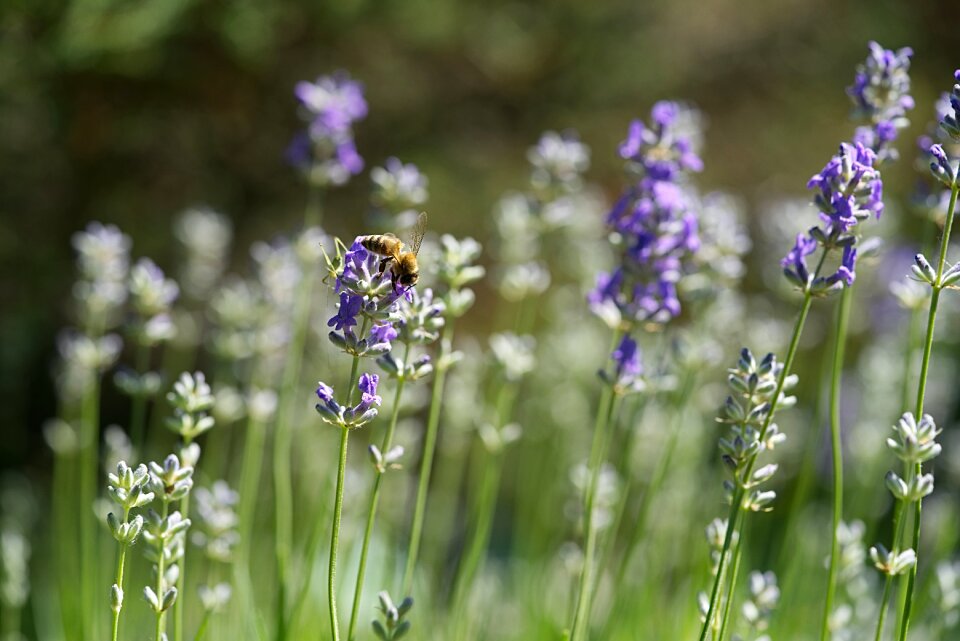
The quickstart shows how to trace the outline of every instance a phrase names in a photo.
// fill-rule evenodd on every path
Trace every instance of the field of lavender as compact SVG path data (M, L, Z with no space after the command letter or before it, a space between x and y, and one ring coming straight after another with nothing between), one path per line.
M198 204L174 215L161 237L108 220L84 220L69 239L75 262L54 348L42 374L53 392L41 421L9 429L11 444L41 442L0 468L0 640L442 640L943 641L960 638L960 436L955 388L960 250L950 241L960 184L960 57L932 73L941 85L929 101L911 87L915 51L871 42L849 66L845 108L821 116L841 133L803 180L752 207L743 196L703 184L709 162L723 163L723 149L710 150L711 114L691 101L653 96L620 124L619 144L599 147L569 122L525 143L525 169L494 181L506 188L480 223L434 209L428 175L406 158L370 159L361 134L380 109L360 73L328 67L297 83L283 105L301 121L278 164L300 178L303 208L292 227L258 221L261 239L243 247L232 216ZM621 165L616 184L592 175L601 156ZM340 195L349 188L363 192L362 205Z

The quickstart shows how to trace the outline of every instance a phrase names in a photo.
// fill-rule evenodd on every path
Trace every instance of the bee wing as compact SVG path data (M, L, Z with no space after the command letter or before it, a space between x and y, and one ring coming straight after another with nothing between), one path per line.
M417 221L411 233L411 250L415 255L418 254L422 241L426 231L427 220L427 216L426 212L421 212L418 217Z

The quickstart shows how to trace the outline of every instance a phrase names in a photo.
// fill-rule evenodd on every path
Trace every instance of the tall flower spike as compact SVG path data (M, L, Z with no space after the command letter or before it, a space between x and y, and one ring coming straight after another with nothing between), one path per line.
M910 62L913 52L908 46L895 51L886 49L872 41L868 45L870 50L866 61L858 66L853 85L846 89L855 107L855 116L870 121L870 126L858 127L853 142L861 143L877 153L881 161L896 159L897 153L892 144L900 130L910 125L905 113L914 108L914 101L910 94Z
M699 248L695 203L686 182L689 173L702 170L702 162L696 153L694 143L680 126L685 108L676 103L662 102L652 107L650 128L638 120L632 123L627 138L620 147L620 155L628 161L627 169L637 175L637 180L614 205L607 218L618 253L618 263L612 271L598 274L596 287L587 295L591 308L611 325L626 323L667 323L681 312L676 284L689 267L691 255Z

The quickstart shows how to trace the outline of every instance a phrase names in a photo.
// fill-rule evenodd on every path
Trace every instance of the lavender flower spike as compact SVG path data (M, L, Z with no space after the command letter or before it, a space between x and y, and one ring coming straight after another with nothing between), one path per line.
M875 151L881 161L897 159L897 151L891 146L899 131L910 124L905 114L914 107L914 101L910 94L910 61L913 51L908 46L895 51L885 49L877 43L870 41L869 46L870 52L865 62L858 66L853 85L847 88L847 92L855 106L855 115L870 122L870 126L858 127L853 140Z

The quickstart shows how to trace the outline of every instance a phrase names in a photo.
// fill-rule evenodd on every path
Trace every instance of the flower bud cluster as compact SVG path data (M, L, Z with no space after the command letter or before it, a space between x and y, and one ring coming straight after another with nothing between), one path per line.
M612 366L611 370L600 370L599 375L602 381L611 387L616 394L623 395L645 391L648 387L647 383L642 377L643 373L642 354L637 342L629 336L625 334L611 355Z
M401 218L412 217L413 211L428 201L428 178L413 163L404 163L395 157L390 157L385 162L383 167L374 167L370 172L370 177L373 184L371 199L375 208L387 214Z
M399 301L404 298L408 301L412 299L411 289L404 290L394 286L389 269L379 270L383 258L365 249L357 238L348 250L338 240L336 254L333 258L325 254L327 270L335 279L334 291L340 295L336 313L326 324L334 329L328 335L331 342L346 353L356 356L378 357L390 351L392 341L398 335L395 326L398 319ZM362 335L354 331L360 317L364 318L368 331Z
M134 544L142 531L144 520L142 516L138 514L131 519L130 512L135 509L140 508L150 503L155 497L155 493L150 490L150 478L147 466L142 464L135 469L128 466L125 461L120 461L117 465L115 473L108 474L108 493L111 499L123 509L123 519L121 520L112 512L107 514L107 522L111 532L117 542L124 546L129 546Z
M882 183L879 171L875 169L877 154L860 143L842 143L839 151L818 174L814 175L808 183L808 188L817 190L813 201L818 209L822 224L811 228L807 234L799 234L792 249L780 263L787 280L801 290L819 296L826 296L854 283L859 225L873 214L878 218L883 210ZM842 251L840 263L833 274L825 276L810 272L805 259L820 247L827 252L837 249Z
M171 454L166 457L162 465L156 462L150 462L148 487L161 502L168 503L180 500L190 492L194 484L193 477L194 468L185 461L181 465L181 460L175 454Z
M198 371L193 374L186 372L182 373L179 379L174 383L172 391L167 394L167 399L174 408L174 415L167 420L167 425L170 429L179 434L185 443L190 443L201 434L212 428L215 422L214 418L207 413L213 407L215 399L203 373Z
M544 132L538 142L528 150L527 157L533 169L530 182L537 193L545 194L545 199L551 199L557 195L576 191L582 188L582 175L590 168L590 148L581 142L576 131L568 130L561 133L550 131Z
M388 592L382 590L378 596L380 604L378 608L382 615L383 621L377 620L372 621L372 627L377 638L381 641L397 641L405 636L411 628L411 621L404 619L413 606L413 597L407 597L398 605L394 604Z
M854 140L875 151L880 162L897 159L898 153L892 145L899 131L910 124L905 114L914 107L914 99L909 95L911 82L909 74L910 62L913 52L908 46L895 51L886 49L872 40L869 44L869 54L865 61L857 67L853 85L846 89L855 107L855 117L869 121L870 126L859 127L855 132Z
M536 365L535 349L537 340L531 335L520 336L510 332L491 334L489 345L494 359L507 381L515 382L520 380L525 375L533 371Z
M954 154L960 142L960 68L954 73L956 82L944 105L938 114L939 122L938 136L942 142L953 146ZM922 137L919 142L922 148L928 149L931 173L935 179L948 189L955 188L958 178L960 159L952 158L942 143L932 144L931 137Z
M351 79L347 73L342 71L328 76L321 76L314 82L302 81L295 86L295 95L300 104L301 116L309 123L306 132L299 134L287 148L288 162L304 171L311 182L320 185L342 185L363 169L364 162L357 152L353 135L353 123L366 117L368 109L361 84Z
M225 480L217 480L210 488L200 487L194 492L193 499L197 526L191 537L191 542L204 550L207 557L214 561L228 563L232 561L233 550L239 541L239 535L237 531L239 520L235 509L239 498L237 492L231 489Z
M183 555L185 534L191 524L190 519L184 519L179 511L175 511L163 517L151 510L143 534L145 541L149 545L147 558L156 565L158 570L163 567L162 576L158 579L159 593L152 586L146 586L143 593L146 600L156 614L160 614L171 608L177 599L177 590L175 586L179 577L179 562Z
M359 377L358 388L362 394L360 402L352 406L342 406L334 398L334 389L323 382L318 383L316 393L320 401L315 407L323 422L343 428L356 429L372 421L378 414L378 408L383 400L377 393L379 378L377 374L364 373Z
M88 336L69 329L60 333L57 343L62 365L59 380L62 392L69 397L74 397L97 377L115 364L122 350L122 340L118 334L109 334L97 337Z
M73 294L78 304L81 325L87 333L96 335L113 326L121 309L127 298L126 280L129 268L131 240L115 226L91 222L84 231L75 233L72 239L73 245L77 252L78 281L74 285Z
M226 266L233 235L232 225L228 217L206 208L193 208L182 213L174 223L174 235L182 246L184 255L179 261L180 269L178 276L186 296L195 301L205 301L214 287L220 279Z
M742 606L742 616L753 633L760 634L768 629L772 615L780 600L780 593L776 576L772 571L762 572L753 571L748 577L749 597Z
M176 329L170 315L171 308L179 293L179 288L173 280L166 278L162 270L150 259L142 258L132 267L129 278L129 289L131 304L137 316L131 328L138 345L152 346L171 339L175 334Z
M719 444L723 459L733 478L723 484L731 495L736 488L745 492L744 508L753 511L768 511L777 493L758 488L772 477L779 467L774 463L754 468L754 461L762 452L773 449L786 438L773 421L772 411L790 407L797 401L786 393L797 384L797 375L786 376L777 399L775 397L780 379L783 374L783 364L778 362L773 354L769 354L758 362L748 348L743 348L737 366L728 370L728 385L731 391L718 421L730 425L729 433L720 439Z
M887 438L887 445L901 461L912 468L938 456L942 446L934 440L941 432L930 415L923 415L918 423L911 412L905 412L894 427L895 437ZM933 492L935 479L931 473L910 475L909 480L904 480L895 472L889 471L885 478L886 486L897 500L908 502L919 501Z

